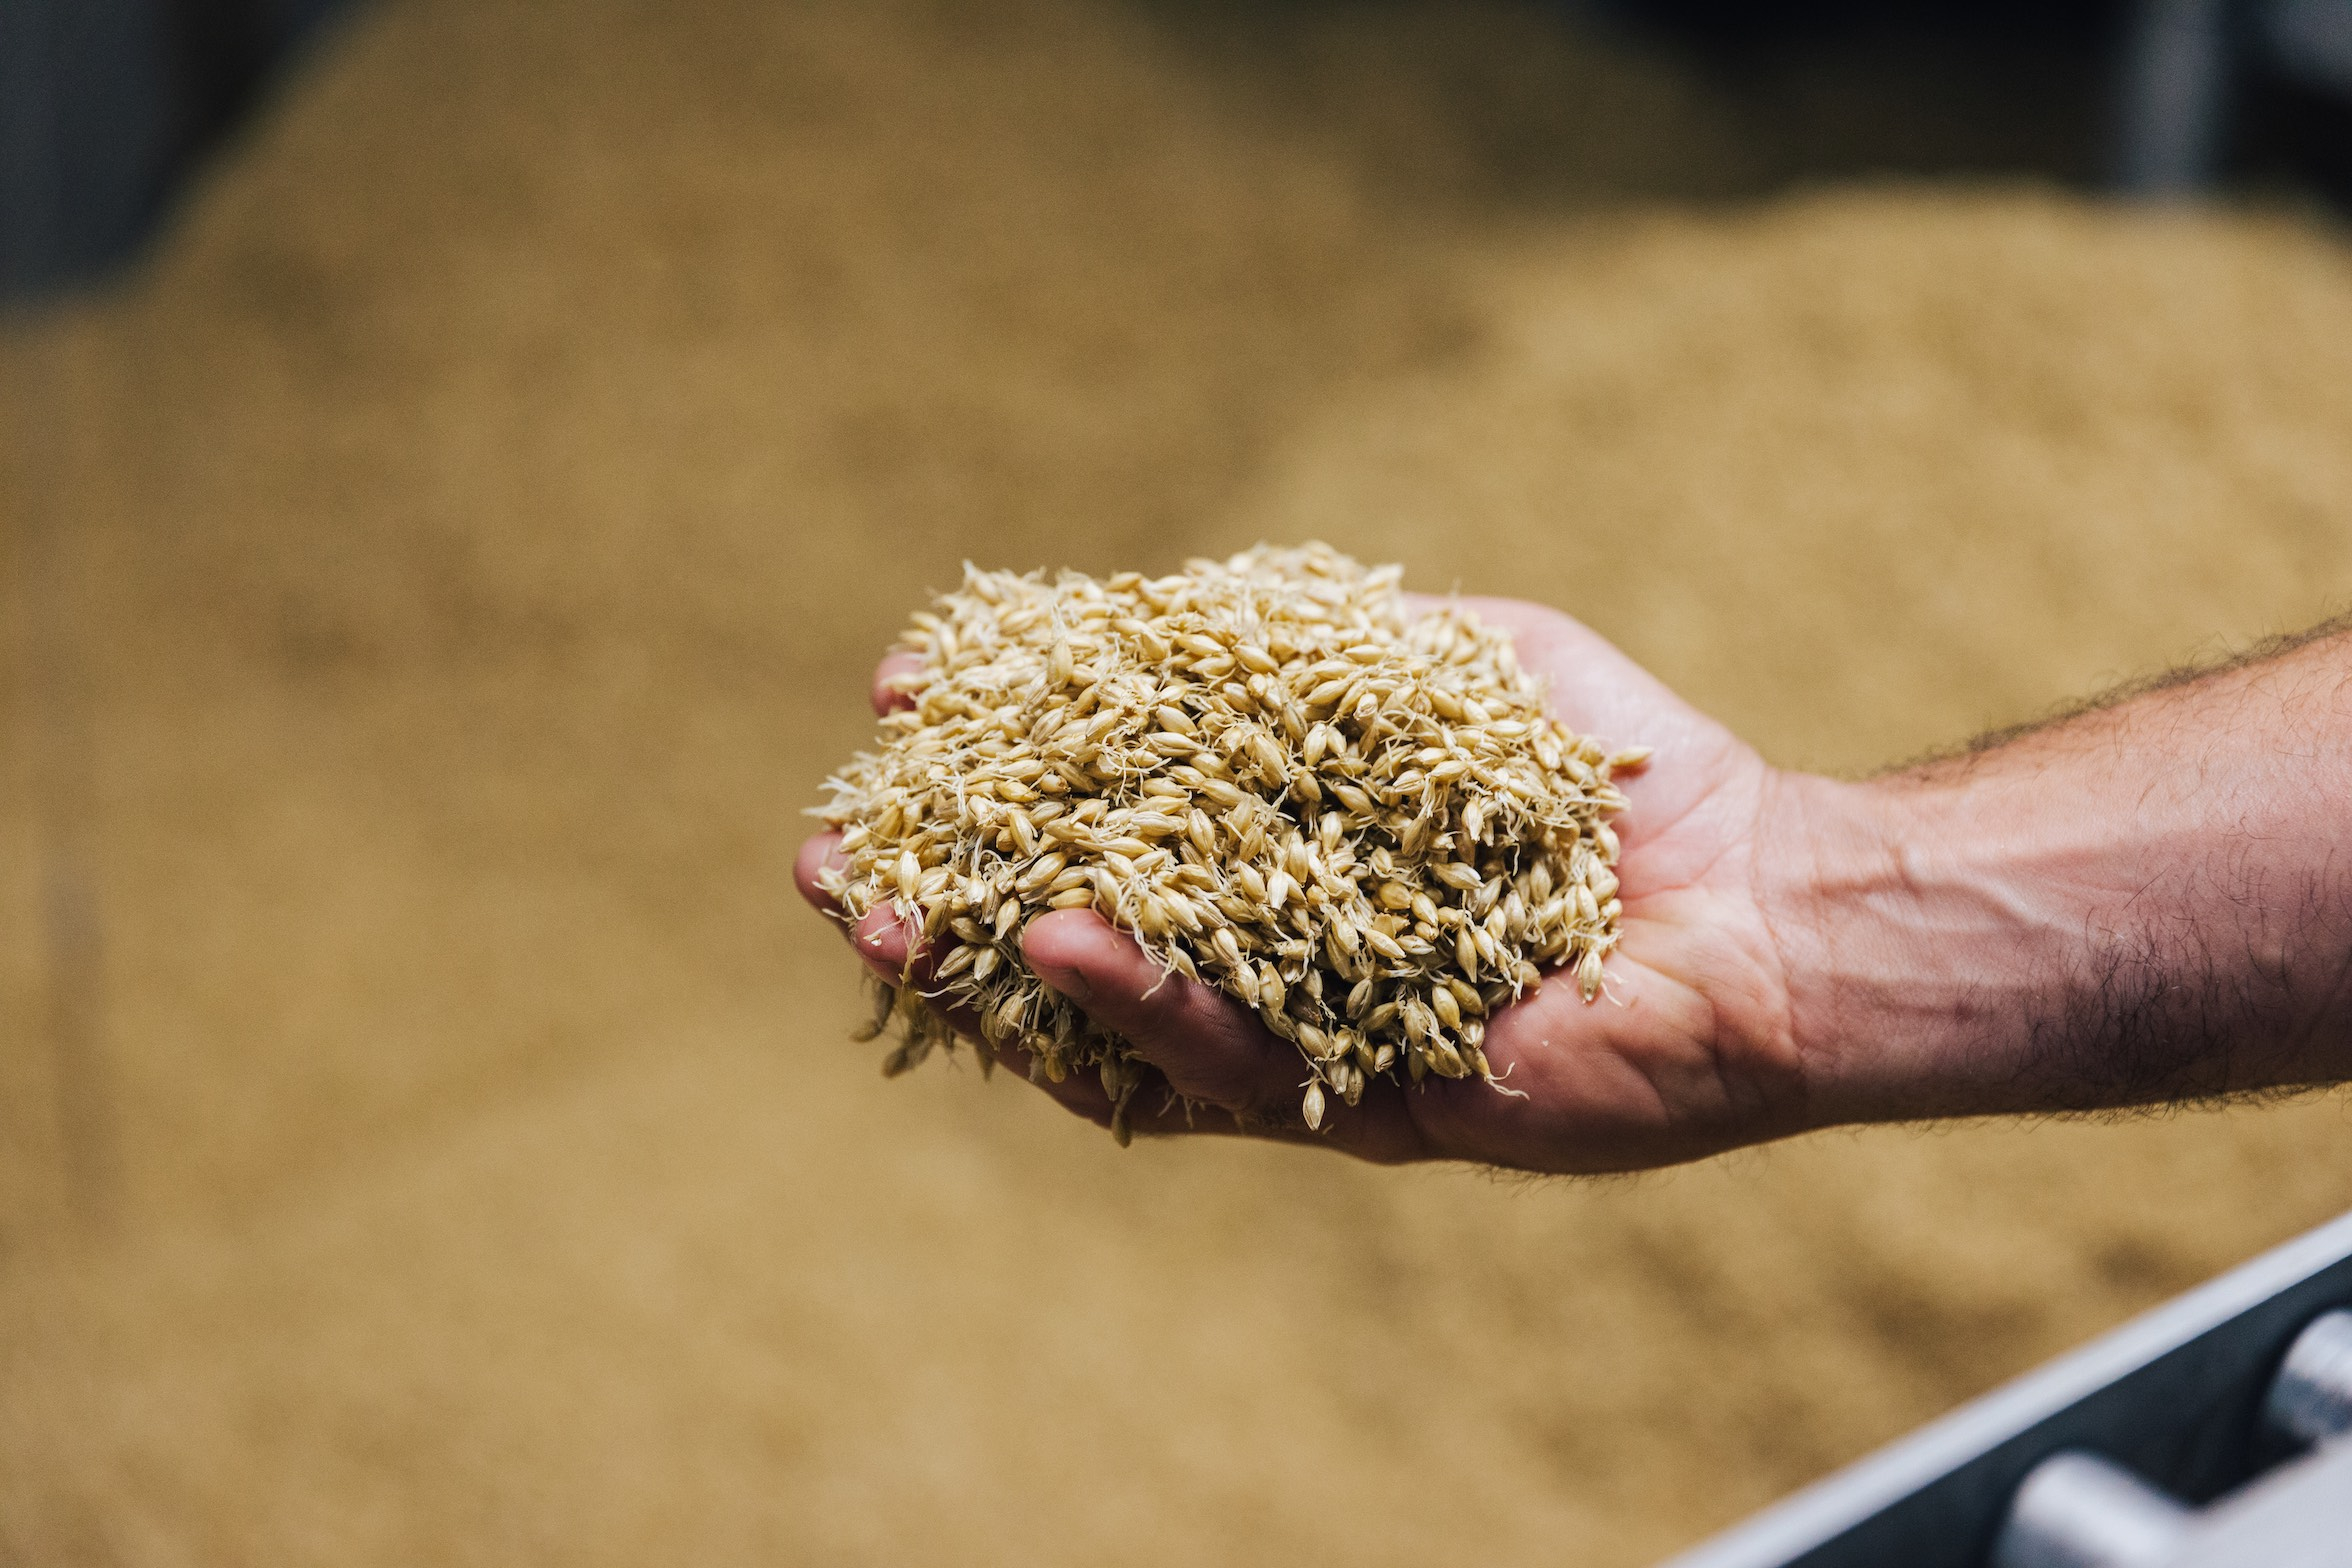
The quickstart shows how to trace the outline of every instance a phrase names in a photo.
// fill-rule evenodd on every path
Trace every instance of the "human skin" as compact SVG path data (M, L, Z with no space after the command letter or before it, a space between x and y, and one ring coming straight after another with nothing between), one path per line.
M2352 636L2313 634L2229 667L2179 677L1963 754L1861 782L1776 769L1579 622L1518 600L1468 599L1467 606L1511 633L1522 663L1546 679L1551 708L1576 731L1655 749L1618 819L1623 936L1597 1001L1559 980L1494 1015L1483 1048L1511 1093L1473 1079L1371 1084L1358 1107L1331 1104L1319 1133L1298 1123L1302 1065L1248 1010L1210 987L1161 972L1126 935L1088 909L1033 918L1021 941L1030 968L1157 1068L1176 1095L1140 1096L1136 1132L1234 1132L1322 1144L1376 1161L1460 1160L1541 1172L1604 1172L1659 1166L1832 1125L1992 1114L2086 1111L2343 1081L2352 1063ZM885 909L849 933L860 957L888 980L908 962L906 935ZM1112 1108L1089 1074L1041 1087L1077 1113L1107 1124ZM816 878L840 854L835 834L803 846L796 879L811 903L833 912ZM884 660L874 683L877 712L895 705L906 656Z

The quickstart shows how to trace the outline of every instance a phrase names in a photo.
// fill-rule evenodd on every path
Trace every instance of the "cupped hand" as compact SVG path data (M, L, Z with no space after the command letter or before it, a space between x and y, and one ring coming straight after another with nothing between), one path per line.
M1795 841L1759 831L1799 810L1797 785L1586 627L1559 612L1517 600L1466 599L1459 602L1512 635L1521 663L1547 680L1550 706L1572 728L1614 746L1652 747L1648 768L1619 782L1630 803L1616 821L1623 941L1609 957L1603 994L1589 1003L1563 974L1491 1018L1483 1048L1502 1085L1432 1076L1415 1086L1374 1080L1356 1107L1332 1102L1318 1134L1298 1120L1306 1066L1246 1008L1215 989L1160 970L1127 935L1089 909L1050 912L1031 921L1022 935L1024 957L1038 977L1130 1043L1180 1097L1143 1095L1129 1121L1137 1132L1239 1132L1322 1143L1375 1161L1464 1160L1542 1172L1599 1172L1659 1166L1783 1135L1808 1126L1804 1074L1775 927ZM896 980L908 960L907 933L881 908L848 934L861 957L885 979ZM839 854L836 835L820 834L802 848L796 879L810 902L831 911L817 874ZM1112 1108L1089 1073L1043 1087L1077 1113L1107 1123ZM909 663L896 655L876 671L876 711L904 703L895 683Z

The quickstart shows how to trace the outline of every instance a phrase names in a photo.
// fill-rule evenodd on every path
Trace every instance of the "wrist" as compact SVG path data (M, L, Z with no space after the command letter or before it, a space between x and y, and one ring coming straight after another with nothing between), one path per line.
M2083 1110L2341 1080L2352 1070L2352 871L2343 870L2342 779L2352 775L2342 648L2336 646L2169 689L1972 757L1859 784L1777 774L1759 820L1757 901L1785 977L1787 1026L1811 1124L2025 1111Z
M1808 1119L1816 1126L1973 1114L2024 1108L2009 1102L2018 1085L2018 1043L2034 1007L2032 990L2064 928L2035 907L2011 875L2016 846L1979 811L1982 801L1959 786L1904 778L1854 782L1782 774L1774 820L1787 825L1762 869L1759 899L1786 977L1789 1026L1805 1077Z

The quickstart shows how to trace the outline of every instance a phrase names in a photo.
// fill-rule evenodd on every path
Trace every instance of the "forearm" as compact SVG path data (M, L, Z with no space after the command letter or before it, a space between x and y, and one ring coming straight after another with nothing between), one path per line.
M1982 754L1856 785L1791 779L1786 793L1800 827L1778 865L1803 867L1771 892L1814 1115L1826 1121L2112 1106L2352 1078L2352 638L2339 636L2033 732Z

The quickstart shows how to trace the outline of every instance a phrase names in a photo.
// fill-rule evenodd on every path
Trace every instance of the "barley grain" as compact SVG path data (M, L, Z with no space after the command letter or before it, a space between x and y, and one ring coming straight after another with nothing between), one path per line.
M1398 591L1399 568L1368 569L1324 546L1255 550L1156 579L978 572L915 618L906 639L921 667L897 682L914 706L882 720L883 742L827 780L846 865L823 880L848 922L890 906L924 932L932 962L879 991L872 1032L898 1027L886 1071L905 1071L954 1039L936 1008L970 1014L985 1039L1029 1051L1032 1077L1059 1083L1083 1067L1100 1078L1121 1142L1145 1069L1126 1046L1040 982L1021 959L1020 929L1045 909L1091 907L1131 931L1159 964L1234 996L1299 1053L1306 1075L1297 1115L1312 1130L1328 1122L1332 1099L1355 1107L1373 1078L1493 1077L1483 1049L1487 1014L1540 984L1540 966L1569 969L1587 1001L1598 993L1621 913L1610 817L1626 803L1611 778L1647 764L1648 747L1604 748L1552 719L1505 635L1457 605L1416 614Z

